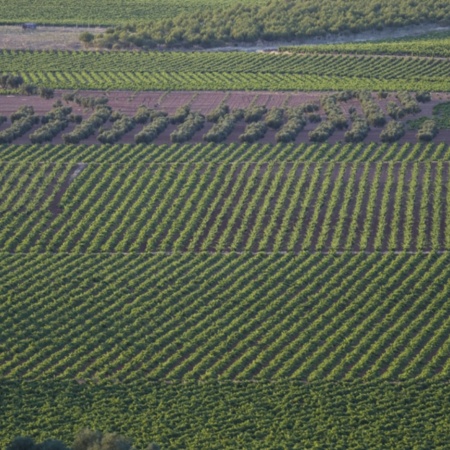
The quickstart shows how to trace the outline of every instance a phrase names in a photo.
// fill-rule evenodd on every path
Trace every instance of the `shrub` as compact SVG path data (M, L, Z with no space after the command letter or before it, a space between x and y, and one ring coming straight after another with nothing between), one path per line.
M237 121L242 119L243 114L243 110L236 110L231 113L224 116L204 135L203 139L208 142L213 142L218 143L223 141L230 135L234 128Z
M180 124L185 121L190 112L190 107L185 105L178 108L172 117L170 117L170 123L175 124Z
M311 141L318 142L323 142L327 140L333 133L335 129L336 128L334 123L329 120L324 120L326 121L321 122L316 128L309 133L309 138Z
M345 133L345 142L359 142L365 139L370 129L368 122L362 118L355 118L352 125L352 128Z
M19 107L17 111L12 114L10 118L12 123L23 118L34 114L34 108L31 106L25 105L20 107Z
M246 123L256 122L260 120L267 111L267 108L264 106L255 106L245 109L244 111L244 119Z
M141 130L142 131L135 135L135 143L150 143L160 134L166 129L169 123L169 119L165 116L159 116L152 120L152 122Z
M108 107L102 106L97 106L93 114L89 118L82 122L70 133L63 135L63 139L65 143L76 144L95 133L96 130L108 120L112 110Z
M425 103L431 101L431 96L430 92L425 91L421 91L416 93L416 99L418 102Z
M253 122L248 125L245 130L243 134L240 135L239 138L242 142L252 143L262 138L265 134L267 130L267 126L264 122L260 121L261 122Z
M390 121L382 131L380 137L383 142L393 142L399 140L405 133L405 128L403 122L394 121Z
M406 111L401 107L394 102L389 102L387 106L387 111L389 116L397 120L404 117L406 113Z
M378 104L374 100L370 91L360 91L358 94L358 98L361 104L366 118L368 122L372 126L382 126L386 123L386 119L382 110Z
M195 133L203 127L205 122L205 117L201 114L195 112L189 114L186 119L176 130L171 133L170 137L172 142L179 143L185 142L191 139Z
M421 109L417 101L412 95L411 93L407 92L398 92L397 97L400 101L406 113L412 114L413 113L417 113L421 111Z
M45 99L50 99L54 97L54 91L52 88L40 87L38 91L38 92L40 96L41 97Z
M106 130L102 132L98 135L98 139L101 143L106 144L112 144L118 142L127 132L131 130L135 127L135 123L134 119L124 115L122 117L114 122L113 126L110 130Z
M216 123L223 117L227 114L229 114L230 110L229 106L224 104L220 104L219 106L209 113L206 117L206 119L210 122Z
M306 120L303 115L295 115L290 118L278 132L275 137L277 142L293 142L297 138L298 134L302 131L306 124Z
M434 139L434 138L438 133L438 127L435 121L431 119L423 122L422 126L420 128L417 133L417 138L423 141L430 141Z
M278 129L283 125L284 119L284 110L281 108L273 108L271 109L270 109L265 118L265 122L268 127L274 129Z

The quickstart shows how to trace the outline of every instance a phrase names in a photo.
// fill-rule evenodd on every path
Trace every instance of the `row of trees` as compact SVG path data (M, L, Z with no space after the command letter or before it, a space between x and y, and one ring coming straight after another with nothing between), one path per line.
M255 42L262 39L268 41L300 39L306 37L342 33L353 33L371 29L378 29L425 23L447 23L450 19L450 4L437 0L423 0L419 2L400 0L393 2L389 0L354 0L350 2L343 0L304 0L300 2L293 0L272 0L267 3L257 4L237 3L224 7L217 6L212 9L190 15L184 13L174 18L154 21L144 25L127 25L109 29L105 32L95 36L90 33L83 33L79 38L87 45L110 48L140 47L146 49L153 48L159 44L169 46L192 45L213 46L238 42Z

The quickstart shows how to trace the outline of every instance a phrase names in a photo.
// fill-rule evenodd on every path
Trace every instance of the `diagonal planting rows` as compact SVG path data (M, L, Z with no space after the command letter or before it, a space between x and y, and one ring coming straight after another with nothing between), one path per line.
M387 251L442 251L450 248L449 164L445 162L309 163L298 161L294 163L166 164L140 165L95 164L83 166L59 164L33 164L3 163L0 173L3 181L0 205L0 249L10 252L148 252L197 251L214 252Z
M124 380L197 378L202 379L278 379L287 377L305 380L378 379L447 378L450 370L448 304L450 274L449 255L399 255L391 254L325 255L316 253L295 255L206 254L140 255L4 255L0 266L1 292L0 313L7 318L0 334L5 350L0 358L1 376L8 378L118 378Z

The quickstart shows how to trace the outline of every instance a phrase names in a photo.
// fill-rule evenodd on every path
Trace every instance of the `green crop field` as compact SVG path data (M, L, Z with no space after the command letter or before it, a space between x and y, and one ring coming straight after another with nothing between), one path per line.
M38 441L56 437L70 446L75 433L83 427L127 435L140 450L154 440L164 449L447 449L450 424L450 152L449 112L450 68L446 47L449 37L430 37L370 44L318 47L316 53L294 49L276 53L149 51L0 50L0 447L5 449L15 436L28 435ZM65 2L64 9L53 0L11 3L0 0L0 20L8 24L31 20L53 23L120 24L162 18L218 9L210 0L192 0L184 3L116 0ZM365 10L369 24L420 22L430 4L436 6L429 16L445 26L448 4L358 1L349 12L344 1L303 2L310 19L326 33L337 11L347 11L333 31L344 31L349 20L358 32ZM237 11L252 12L232 0L223 1Z
M347 55L299 55L243 53L192 53L170 52L166 53L112 52L28 51L12 51L2 50L0 54L0 65L2 72L20 73L27 82L54 88L69 89L175 90L342 90L346 89L450 91L450 62L442 59L398 58L372 56L358 57Z
M398 55L423 56L430 57L446 57L450 56L450 32L436 32L428 35L417 37L411 37L371 42L344 43L334 44L293 46L280 47L281 51L304 53L334 53L339 54Z
M186 0L182 2L175 0L104 0L97 1L87 0L67 0L63 2L56 0L20 0L14 1L14 7L11 6L11 2L7 0L0 0L0 21L4 24L13 24L32 21L44 24L77 25L111 25L120 24L124 22L148 22L156 19L169 18L179 14L189 14L201 11L205 9L233 4L236 0L223 0L219 2L211 0ZM250 0L254 3L259 0Z
M5 164L1 166L2 199L0 203L0 249L11 252L89 252L232 251L264 252L401 250L406 251L446 250L450 248L450 203L448 177L448 163L378 163L374 164L318 163L272 163L118 165L30 164Z

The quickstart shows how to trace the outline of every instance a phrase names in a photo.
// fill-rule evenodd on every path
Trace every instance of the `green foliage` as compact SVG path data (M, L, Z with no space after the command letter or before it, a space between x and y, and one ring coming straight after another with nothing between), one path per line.
M0 66L5 73L12 72L19 73L26 83L58 89L190 90L339 90L412 91L450 91L450 81L446 74L450 72L450 61L442 59L429 59L378 57L364 57L329 55L296 55L251 53L163 52L87 52L12 51L1 50L0 55Z
M365 139L370 129L368 122L362 118L358 117L353 120L351 129L345 133L345 138L346 142L359 142Z
M265 122L261 121L252 121L255 115L251 114L252 119L246 127L244 131L239 137L240 141L243 142L252 143L262 138L265 134L267 130L267 126Z
M380 134L380 137L383 142L394 142L400 139L405 133L405 127L403 123L393 120L388 122L386 126Z
M353 381L304 383L298 380L237 382L179 383L87 383L82 385L64 380L50 380L42 382L3 382L2 391L5 406L0 421L2 431L0 442L5 446L18 428L43 440L47 435L57 435L67 443L73 439L74 431L92 422L97 428L118 430L131 437L137 448L143 449L154 439L164 450L215 448L229 450L239 448L262 450L280 448L362 449L384 450L388 448L446 448L449 438L444 430L448 427L450 389L448 382L410 381L392 383L387 380L364 382ZM21 415L13 406L20 406Z
M119 163L126 161L135 164L161 162L161 154L174 163L199 162L234 162L257 161L265 162L304 161L344 161L348 162L381 161L401 161L408 158L423 161L441 160L450 161L450 147L443 143L436 145L414 144L410 143L403 146L401 152L396 151L396 146L371 143L365 145L323 144L319 147L315 144L284 145L284 141L280 139L277 145L259 143L252 145L235 143L223 145L206 144L202 146L195 144L174 144L169 146L163 145L147 144L143 141L137 146L130 144L117 144L111 149L102 145L47 145L38 152L33 145L0 145L0 154L3 161L32 163L37 159L52 162L72 162L76 160L88 163ZM144 138L149 128L155 130L160 120L165 127L168 122L167 118L159 117L149 124L134 138ZM294 123L290 120L277 132L277 137L287 130L287 125ZM297 130L293 139L285 140L291 143L301 130ZM299 117L300 124L306 124L306 122Z
M444 32L435 32L422 36L408 37L370 42L360 42L336 44L328 44L309 46L310 45L288 47L288 46L280 48L281 51L308 53L308 52L317 53L361 54L369 54L388 55L393 54L397 55L422 56L435 56L446 57L450 56L450 32L446 31Z
M197 112L192 112L194 113L189 113L184 121L176 130L171 133L170 137L172 142L182 143L190 140L198 130L202 129L204 125L205 121L205 117L201 114Z
M437 125L435 121L433 120L425 120L422 125L418 131L417 136L419 140L424 141L431 141L437 135L439 130Z
M389 0L370 1L354 0L350 3L339 0L323 0L319 3L312 0L297 2L282 0L274 0L264 5L259 2L240 3L234 2L228 7L211 9L206 8L202 11L191 15L183 13L164 20L157 20L131 27L127 26L119 26L109 33L97 36L93 43L105 47L127 48L132 45L148 48L156 43L168 46L195 45L211 46L239 42L255 42L261 39L267 41L300 39L309 36L323 35L329 33L351 33L388 26L396 27L422 23L433 23L448 20L450 16L450 8L435 0L425 0L420 4L402 0L393 5Z

